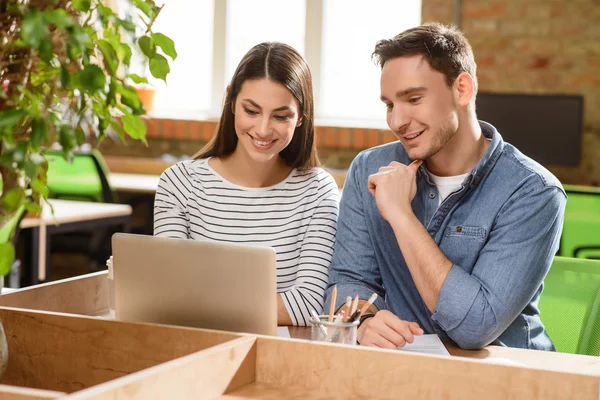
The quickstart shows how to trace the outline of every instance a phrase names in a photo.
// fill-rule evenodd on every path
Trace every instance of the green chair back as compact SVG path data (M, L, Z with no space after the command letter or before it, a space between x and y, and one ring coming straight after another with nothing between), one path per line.
M592 254L597 254L600 250L600 188L574 186L572 185L564 185L568 197L566 205L562 237L561 238L560 255L568 257L588 258Z
M557 350L561 352L600 356L600 261L562 257L555 257L549 272L544 282L544 288L539 300L540 316L550 337L553 341Z
M64 159L62 153L56 152L47 152L45 155L48 161L48 182L49 196L52 198L112 203L116 202L115 192L111 189L108 180L108 170L105 165L103 156L96 150L86 153L74 153L73 158L70 162Z

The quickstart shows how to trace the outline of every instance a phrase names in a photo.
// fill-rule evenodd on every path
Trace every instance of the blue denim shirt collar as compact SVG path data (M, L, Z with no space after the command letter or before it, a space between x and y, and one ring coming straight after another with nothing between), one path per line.
M463 187L467 184L472 188L475 188L479 183L491 170L502 153L504 146L504 142L500 134L494 126L484 121L478 121L482 130L482 134L488 139L492 141L483 156L476 165L465 180ZM419 179L425 179L429 185L434 185L426 171L425 165L424 164L419 167Z

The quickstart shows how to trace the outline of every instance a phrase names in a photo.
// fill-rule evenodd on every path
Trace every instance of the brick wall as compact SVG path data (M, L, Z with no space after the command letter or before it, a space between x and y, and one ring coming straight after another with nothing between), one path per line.
M542 94L579 94L584 96L584 128L582 142L582 159L578 167L561 167L547 166L563 183L600 184L600 0L531 0L525 1L463 0L462 15L462 28L472 45L477 63L480 90L490 92L512 92ZM455 1L442 0L423 0L423 21L453 22Z
M463 0L462 26L473 47L477 63L480 90L490 92L513 92L543 94L583 94L585 103L582 160L578 167L562 167L546 166L565 183L600 184L600 0L503 0ZM146 148L137 142L124 147L110 140L103 142L101 148L106 154L157 157L167 153L178 156L193 154L208 140L215 127L215 122L193 121L153 120L149 122L148 138L150 146ZM319 127L316 132L320 158L330 168L346 168L354 156L362 149L394 140L392 133L384 130ZM423 0L423 21L453 22L455 1L451 0Z

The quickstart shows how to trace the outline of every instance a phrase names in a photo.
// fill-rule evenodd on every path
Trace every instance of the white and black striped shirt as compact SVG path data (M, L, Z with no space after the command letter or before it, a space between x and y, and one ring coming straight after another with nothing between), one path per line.
M285 180L274 186L263 188L247 188L236 185L224 179L209 166L208 159L182 161L162 173L156 194L154 213L154 235L164 237L222 241L238 243L267 245L275 249L277 256L277 290L282 296L284 303L294 325L307 325L311 309L322 311L324 293L328 278L328 268L332 257L338 212L339 194L337 186L332 176L321 168L305 171L293 170Z

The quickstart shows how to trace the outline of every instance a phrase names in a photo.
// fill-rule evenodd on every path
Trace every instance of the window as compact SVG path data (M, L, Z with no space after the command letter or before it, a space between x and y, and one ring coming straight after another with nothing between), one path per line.
M371 55L378 40L392 37L404 30L420 24L421 1L378 0L371 2L356 0L325 0L323 14L323 35L320 92L320 103L318 107L318 117L330 119L344 119L373 120L376 126L378 122L385 123L385 108L380 100L379 77L381 69L372 62Z
M211 105L211 95L213 40L213 0L167 0L153 27L156 32L161 32L175 41L178 57L171 65L171 72L167 78L167 85L162 81L153 78L149 79L156 90L153 108L153 115L168 117L171 116L185 118L210 109ZM161 1L156 3L161 6Z
M225 67L225 80L229 82L237 66L247 51L255 45L267 41L276 41L283 42L293 47L304 55L305 17L306 0L287 0L283 2L279 0L227 0L226 40L225 47L226 52Z
M154 28L172 38L175 42L179 56L172 66L172 71L168 78L168 87L158 80L153 115L163 117L183 118L206 117L218 118L225 88L243 55L253 46L264 41L279 41L287 43L306 56L313 73L316 113L319 122L350 126L385 127L385 110L379 99L379 69L371 60L371 54L377 41L384 38L390 38L405 29L420 24L421 0L378 0L371 2L354 0L258 0L163 0L165 4Z

